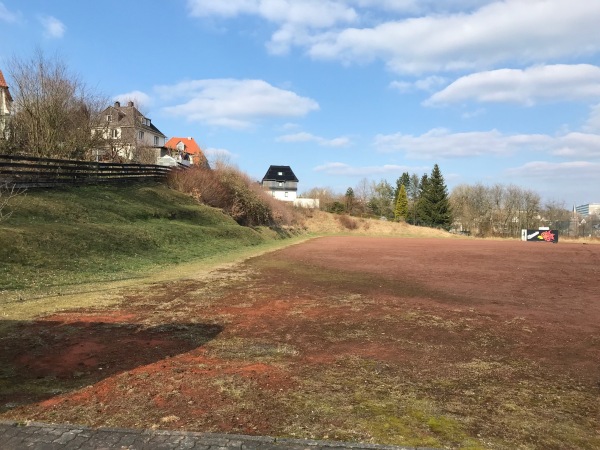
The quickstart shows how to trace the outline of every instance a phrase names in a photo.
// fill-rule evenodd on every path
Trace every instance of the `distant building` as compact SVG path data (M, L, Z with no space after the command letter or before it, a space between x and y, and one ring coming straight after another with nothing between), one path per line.
M171 150L171 155L179 161L185 164L186 160L191 165L209 167L208 161L205 155L199 146L192 137L171 137L164 146Z
M11 114L13 100L11 95L9 89L8 85L1 70L0 71L0 139L5 138L4 132L6 125Z
M149 118L145 116L135 107L133 102L129 101L126 106L121 106L120 102L116 101L113 106L108 107L102 112L105 122L102 128L96 131L103 133L107 143L103 156L109 159L117 157L127 160L134 160L140 162L155 164L158 158L169 153L165 146L166 137L152 122Z
M600 203L592 203L590 204L586 204L578 206L575 207L575 212L579 215L581 216L600 215Z
M274 198L284 201L294 202L297 198L298 184L299 180L295 175L290 166L285 166L271 165L263 178L261 183L263 188L269 192Z

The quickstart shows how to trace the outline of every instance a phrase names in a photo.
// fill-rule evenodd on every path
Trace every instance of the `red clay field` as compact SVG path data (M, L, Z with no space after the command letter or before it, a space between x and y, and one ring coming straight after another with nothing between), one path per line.
M157 428L341 440L443 448L488 449L600 449L600 245L532 243L467 239L411 239L355 237L329 237L316 239L251 259L212 275L122 289L118 304L109 308L68 310L32 321L0 320L0 418L116 427Z

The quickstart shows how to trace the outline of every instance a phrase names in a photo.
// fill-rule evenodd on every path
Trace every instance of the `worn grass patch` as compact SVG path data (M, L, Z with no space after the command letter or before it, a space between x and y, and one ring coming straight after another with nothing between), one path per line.
M219 210L201 205L189 197L171 190L160 184L118 186L96 186L47 190L31 190L15 208L11 217L0 225L0 299L20 299L40 293L64 294L74 285L141 278L147 271L170 270L176 273L175 266L193 261L222 258L229 253L236 253L241 249L263 245L278 238L277 234L268 230L242 227Z

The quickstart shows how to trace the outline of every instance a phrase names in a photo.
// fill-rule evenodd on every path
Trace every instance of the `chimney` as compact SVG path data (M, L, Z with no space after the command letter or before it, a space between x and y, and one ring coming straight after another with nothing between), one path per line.
M133 101L129 101L128 103L128 107L132 107L134 106L134 102Z
M116 108L120 107L120 103L119 101L115 101L114 106L114 107L118 107Z

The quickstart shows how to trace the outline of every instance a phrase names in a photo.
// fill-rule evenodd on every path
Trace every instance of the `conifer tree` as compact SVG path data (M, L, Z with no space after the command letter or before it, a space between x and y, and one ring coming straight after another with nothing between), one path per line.
M452 217L447 188L438 165L435 164L423 190L420 203L420 217L424 224L435 227L449 228L452 223Z
M409 187L410 183L410 176L408 172L404 172L396 181L396 186L394 194L394 198L397 200L401 185L404 185L406 191L408 192Z
M345 202L346 212L350 214L351 213L352 213L354 202L355 195L353 190L352 187L349 187L346 192L345 197Z
M401 183L394 210L394 215L395 221L405 221L408 214L408 200L405 186Z
M430 208L428 204L428 200L425 193L428 188L428 178L427 174L423 174L419 182L418 189L414 200L413 211L413 224L418 225L429 225L430 220L429 213Z

